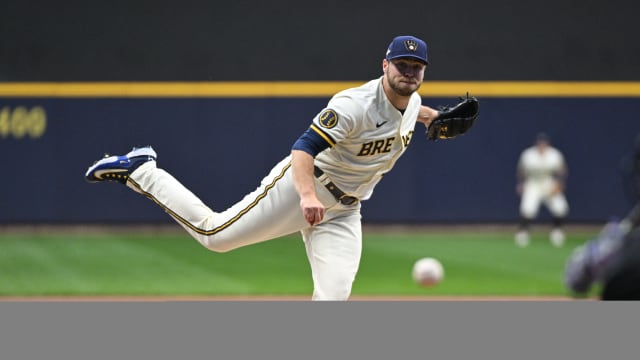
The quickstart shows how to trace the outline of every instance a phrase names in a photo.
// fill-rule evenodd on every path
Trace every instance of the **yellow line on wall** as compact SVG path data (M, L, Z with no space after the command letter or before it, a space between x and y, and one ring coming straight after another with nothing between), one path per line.
M69 98L88 97L92 98L109 97L121 97L130 98L145 97L160 98L193 97L214 98L271 97L329 97L341 90L363 84L364 82L353 81L347 82L326 82L28 82L0 83L0 97L38 97ZM612 82L606 81L570 82L536 81L431 81L425 80L419 93L425 97L452 97L463 96L467 91L472 95L479 97L640 97L640 82Z
M499 82L495 81L481 82L424 82L421 94L426 95L433 94L440 96L458 95L462 91L469 91L471 95L486 97L640 97L640 82L560 82L542 81L520 82Z

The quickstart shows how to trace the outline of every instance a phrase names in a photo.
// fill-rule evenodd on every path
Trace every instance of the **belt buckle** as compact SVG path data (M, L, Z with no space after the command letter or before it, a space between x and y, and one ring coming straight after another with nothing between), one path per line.
M341 204L349 206L352 205L356 204L359 200L355 197L344 194L338 200Z

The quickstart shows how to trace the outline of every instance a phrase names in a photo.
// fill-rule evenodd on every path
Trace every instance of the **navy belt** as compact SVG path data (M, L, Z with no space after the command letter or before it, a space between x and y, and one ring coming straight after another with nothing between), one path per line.
M336 199L339 202L344 205L354 205L359 202L358 198L353 196L349 196L340 189L327 177L325 177L325 180L320 179L323 184ZM318 178L323 177L324 173L321 169L314 165L314 175Z

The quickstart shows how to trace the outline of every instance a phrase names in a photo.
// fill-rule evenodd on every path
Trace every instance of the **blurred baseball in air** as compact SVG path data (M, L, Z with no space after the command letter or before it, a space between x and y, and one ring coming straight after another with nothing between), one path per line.
M444 274L444 269L440 261L434 258L428 257L423 258L415 262L412 271L412 276L414 281L418 284L425 287L430 287L435 285L439 283L443 280Z

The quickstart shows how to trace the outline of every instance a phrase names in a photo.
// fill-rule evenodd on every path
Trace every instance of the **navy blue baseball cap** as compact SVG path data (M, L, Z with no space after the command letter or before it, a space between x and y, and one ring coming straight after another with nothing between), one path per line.
M398 36L393 39L388 48L385 59L390 60L398 58L413 58L420 61L425 64L428 64L427 53L427 44L422 40L413 36Z
M541 141L549 143L550 142L550 138L546 133L542 132L538 132L536 135L536 140L537 142Z

